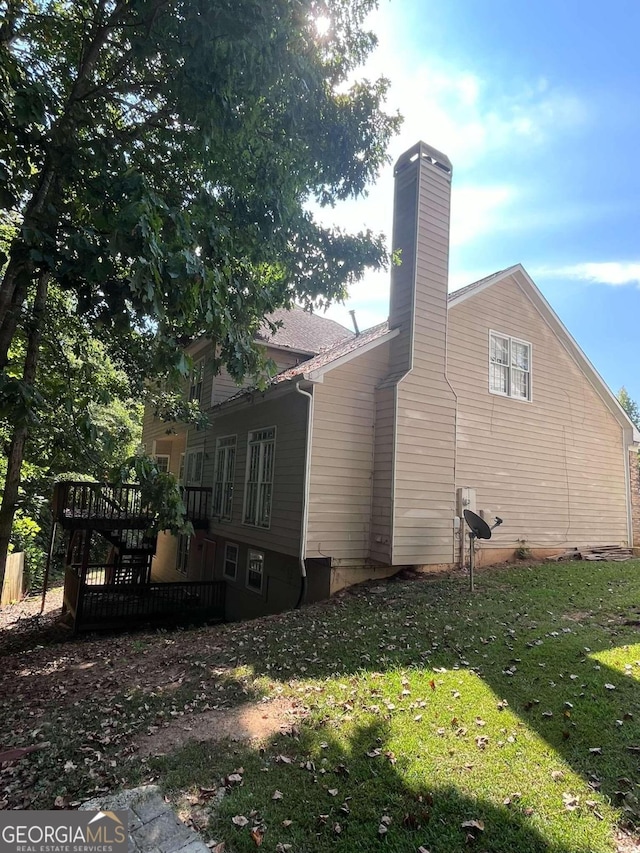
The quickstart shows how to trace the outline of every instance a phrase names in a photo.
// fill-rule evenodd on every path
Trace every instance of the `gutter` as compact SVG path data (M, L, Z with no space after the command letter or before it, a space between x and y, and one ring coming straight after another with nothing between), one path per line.
M307 590L307 577L305 560L309 506L310 482L310 473L312 453L313 407L313 394L301 388L299 380L295 386L295 391L308 399L307 414L307 427L305 453L305 462L303 488L303 499L301 523L299 563L300 567L300 593L294 609L299 609L304 601Z

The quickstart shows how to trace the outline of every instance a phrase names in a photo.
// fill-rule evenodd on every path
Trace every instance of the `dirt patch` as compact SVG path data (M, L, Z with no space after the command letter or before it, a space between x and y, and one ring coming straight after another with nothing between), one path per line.
M183 717L172 720L169 724L138 740L138 753L143 757L171 752L183 746L189 741L203 742L208 741L219 741L227 738L237 741L263 741L279 733L290 731L308 714L303 705L297 705L283 698L257 704L245 705L229 709L212 710Z
M617 853L638 853L640 850L640 838L636 835L620 831L615 834L616 849Z
M572 621L577 623L581 623L593 617L593 613L589 611L590 612L580 611L574 611L563 614L562 618L566 620Z

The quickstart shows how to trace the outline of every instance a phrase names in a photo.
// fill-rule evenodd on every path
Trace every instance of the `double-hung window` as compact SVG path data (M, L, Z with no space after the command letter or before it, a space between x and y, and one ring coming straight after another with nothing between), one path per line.
M162 473L169 473L170 455L166 454L156 454L155 458L158 471Z
M230 521L232 517L232 506L235 469L236 445L236 436L228 436L216 439L216 458L213 497L213 515L221 520Z
M531 355L532 347L530 343L491 331L490 336L489 363L489 391L493 393L527 401L531 400Z
M269 529L271 519L273 478L274 474L275 446L276 431L274 427L249 432L248 440L248 451L246 475L243 520L245 524Z
M228 579L236 581L239 558L239 545L231 543L226 543L225 546L224 557L223 576Z
M247 567L246 586L253 591L260 593L262 592L264 571L264 554L258 551L248 550Z
M202 484L203 463L204 451L192 451L187 453L186 458L186 480L185 485L194 487Z
M201 400L202 396L202 389L204 373L204 358L201 358L194 363L190 376L189 395L189 402L196 402Z

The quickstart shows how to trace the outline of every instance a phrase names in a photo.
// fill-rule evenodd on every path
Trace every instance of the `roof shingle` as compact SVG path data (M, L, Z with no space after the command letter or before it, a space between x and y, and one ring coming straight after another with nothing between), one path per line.
M300 307L295 305L290 309L278 309L269 315L269 321L283 323L274 333L265 322L261 328L256 338L261 342L308 354L315 354L342 341L356 337L353 332L335 321L323 316L306 311Z

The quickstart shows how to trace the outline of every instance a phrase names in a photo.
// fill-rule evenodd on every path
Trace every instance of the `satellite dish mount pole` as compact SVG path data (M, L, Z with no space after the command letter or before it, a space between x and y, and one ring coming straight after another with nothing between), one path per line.
M470 529L469 537L470 541L470 556L469 565L470 591L474 593L474 560L475 556L474 549L474 545L476 538L487 539L491 538L493 529L503 523L502 519L496 516L494 525L491 528L482 517L466 508L463 513L466 522Z

